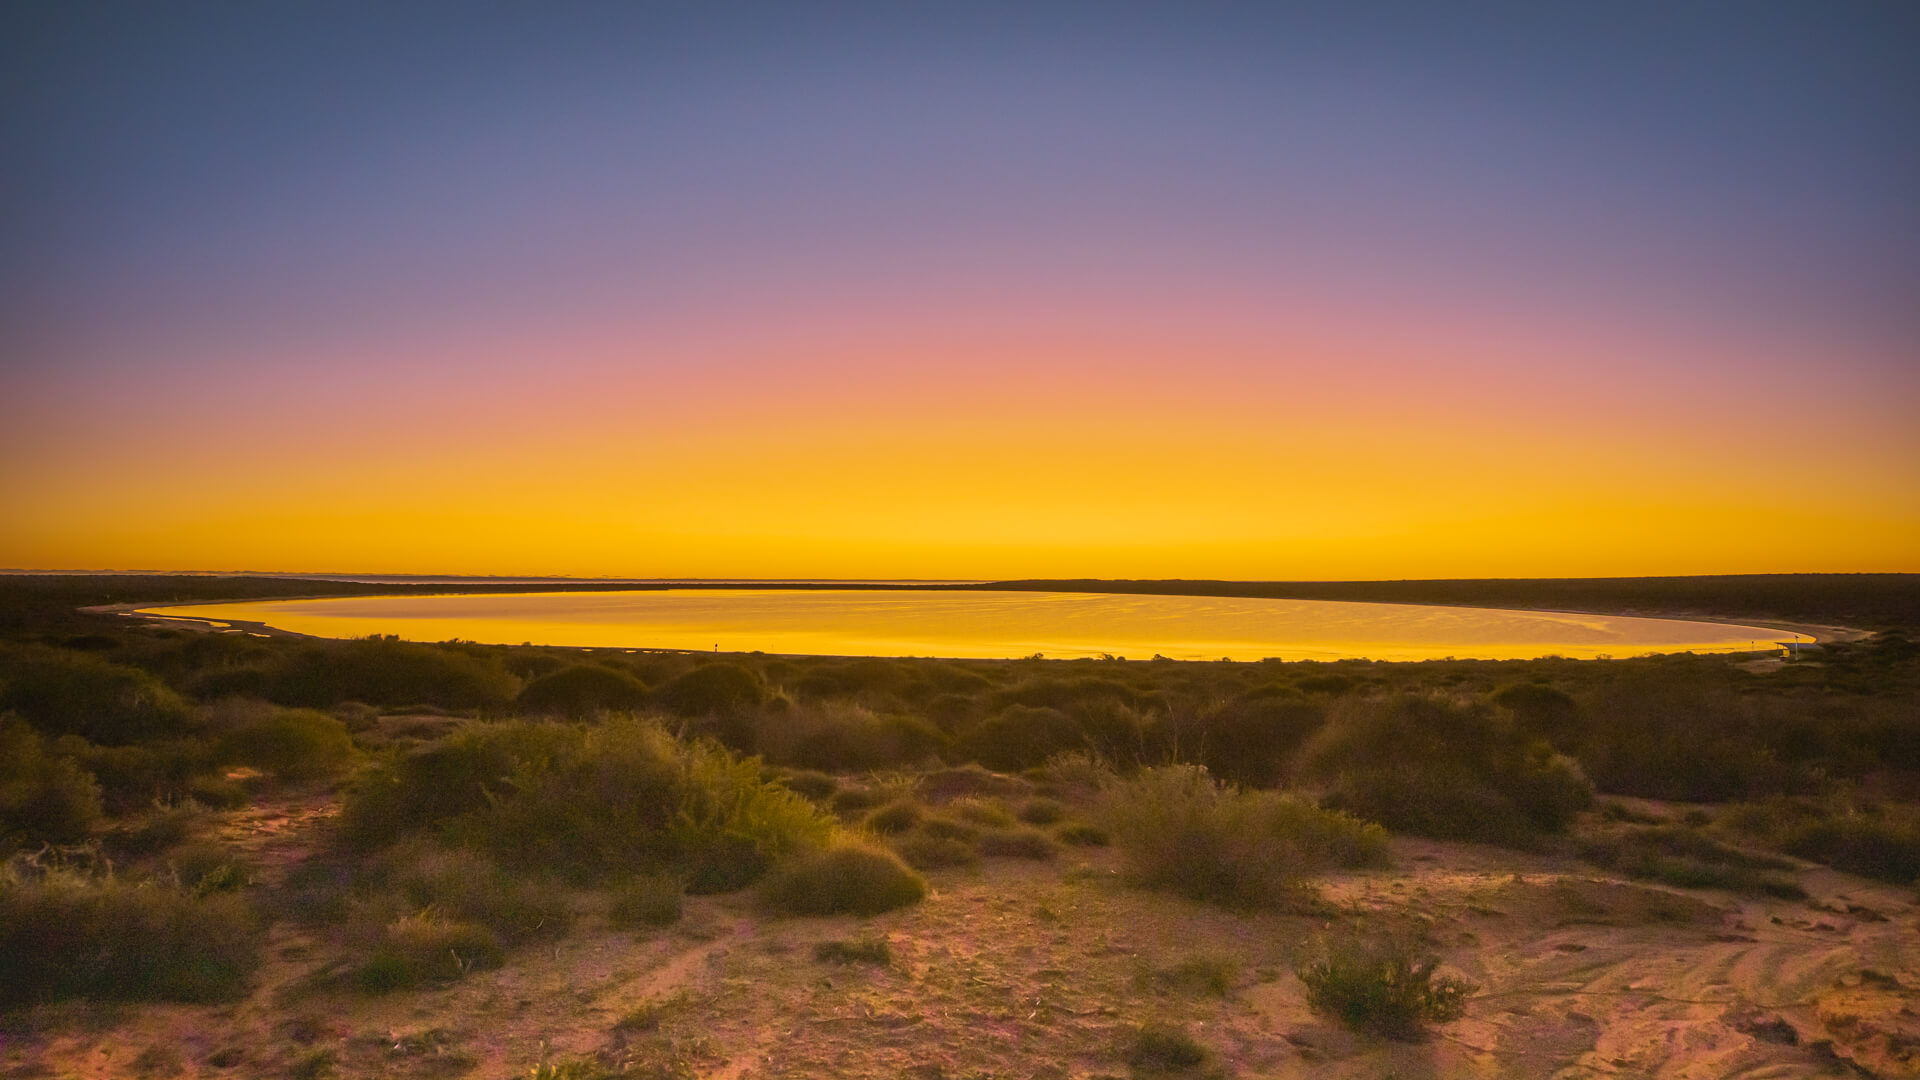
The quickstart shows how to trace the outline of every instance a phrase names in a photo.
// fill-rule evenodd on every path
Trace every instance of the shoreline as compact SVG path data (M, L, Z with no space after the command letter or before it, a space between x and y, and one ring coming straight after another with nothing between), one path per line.
M1858 641L1874 637L1875 631L1838 625L1777 620L1746 621L1726 616L1687 612L1650 613L1632 610L1597 611L1523 607L1494 607L1470 604L1423 604L1406 601L1320 600L1308 602L1378 604L1551 615L1569 615L1703 623L1772 631L1811 639L1814 646ZM162 614L161 608L200 607L226 603L272 603L343 598L331 593L287 597L121 603L89 606L76 609L84 613L148 619L151 625L170 626L206 633L247 633L259 636L320 640L346 640L284 629L258 620L226 619ZM1772 656L1790 643L1770 638L1754 639L1761 647L1750 650L1735 649L1704 654L1734 657L1757 655ZM548 645L544 647L592 650L611 648L645 652L700 652L706 651L642 646ZM523 591L446 592L427 595L454 596L534 595L553 591L531 587ZM1071 589L1008 589L1000 591L1084 595L1093 590ZM1368 657L1342 657L1332 661L1355 660L1373 663L1422 663L1425 659L1380 659ZM416 596L420 593L370 594L356 599ZM1203 593L1186 594L1158 593L1153 595L1207 598L1217 594ZM1693 652L1680 649L1676 654L1653 652L1638 655L1674 655ZM1095 595L1127 596L1139 593L1115 592ZM819 591L817 586L793 591ZM877 654L845 654L852 658ZM1247 598L1282 600L1286 598L1251 597ZM768 589L781 589L779 584L769 584ZM688 585L687 590L698 590L698 585ZM938 586L926 591L947 591ZM855 586L847 591L866 591Z

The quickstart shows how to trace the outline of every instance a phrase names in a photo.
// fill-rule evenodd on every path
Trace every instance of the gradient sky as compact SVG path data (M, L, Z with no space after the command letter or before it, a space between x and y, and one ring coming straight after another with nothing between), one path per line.
M109 4L11 0L0 22L0 567L686 576L1385 578L1920 569L1920 8L1910 3L1266 4Z

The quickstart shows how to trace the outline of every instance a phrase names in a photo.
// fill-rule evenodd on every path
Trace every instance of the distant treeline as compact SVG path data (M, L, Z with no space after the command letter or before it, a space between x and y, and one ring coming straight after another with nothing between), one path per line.
M1875 629L1920 627L1920 574L1806 574L1544 579L1462 579L1326 582L1258 582L1175 579L1148 580L1032 579L965 584L592 581L526 583L476 579L458 582L370 582L243 575L0 574L0 624L18 627L30 611L38 621L79 607L110 604L272 599L301 596L620 591L678 588L750 589L757 588L982 591L1000 590L1252 597L1280 599L1375 602L1659 615L1684 615L1839 624Z
M1668 615L1693 615L1841 624L1875 629L1920 626L1920 574L1784 574L1621 578L1477 579L1327 582L1251 582L1184 580L1035 579L994 583L986 588L1050 591L1253 597L1283 599L1374 602Z

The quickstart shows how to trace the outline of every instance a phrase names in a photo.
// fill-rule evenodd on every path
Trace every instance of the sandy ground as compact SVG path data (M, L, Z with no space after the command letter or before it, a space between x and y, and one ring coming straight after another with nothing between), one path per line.
M1142 1021L1176 1023L1214 1051L1226 1074L1248 1077L1673 1077L1920 1076L1920 910L1913 892L1810 867L1798 875L1812 900L1788 901L1630 884L1568 859L1466 845L1396 839L1392 868L1325 878L1321 914L1238 914L1123 885L1112 852L1074 849L1055 862L1004 860L929 875L935 891L919 906L873 918L769 918L744 895L690 898L683 921L661 932L616 932L590 910L563 941L518 950L505 967L438 989L375 998L328 980L348 958L287 922L275 927L255 990L243 1001L222 1005L54 1006L13 1020L0 1036L0 1077L525 1077L542 1059L594 1054L639 1076L923 1078L1125 1076L1128 1036ZM1325 933L1423 931L1451 971L1480 984L1463 1017L1413 1044L1355 1035L1309 1012L1295 970ZM306 855L333 809L313 800L252 808L225 821L220 838L244 850L268 884ZM1168 986L1154 974L1196 957L1227 960L1234 975L1225 995ZM886 966L823 964L812 955L819 941L885 939L893 957Z

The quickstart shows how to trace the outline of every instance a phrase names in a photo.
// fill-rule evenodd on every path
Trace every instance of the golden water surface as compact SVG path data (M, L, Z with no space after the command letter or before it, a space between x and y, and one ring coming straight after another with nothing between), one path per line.
M356 597L174 606L147 610L156 615L261 624L301 634L339 638L391 633L410 640L829 655L1007 658L1028 656L1205 659L1523 659L1554 655L1575 658L1622 657L1661 652L1742 651L1794 638L1794 634L1765 628L1680 620L1456 607L1243 598L1033 592L675 589L646 591Z

